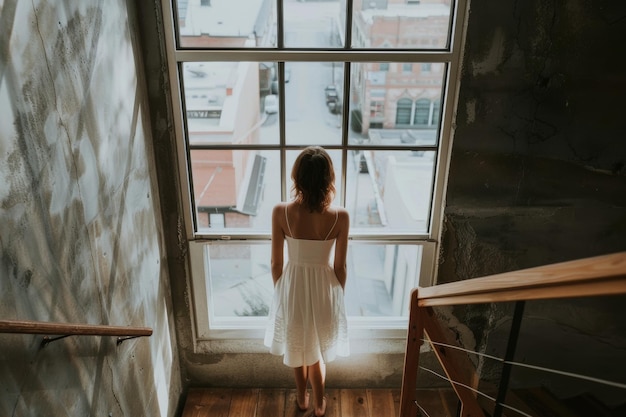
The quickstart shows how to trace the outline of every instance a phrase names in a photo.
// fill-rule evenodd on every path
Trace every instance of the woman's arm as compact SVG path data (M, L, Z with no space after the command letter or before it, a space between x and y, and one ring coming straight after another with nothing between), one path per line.
M349 227L350 223L348 212L344 209L338 211L338 219L337 224L339 231L336 241L334 264L334 272L342 288L345 289L345 285L347 277L347 271L346 264L348 244Z
M277 283L282 274L283 266L284 234L283 229L281 225L282 223L281 219L285 217L284 204L278 204L273 209L272 213L271 254L271 272L274 285Z

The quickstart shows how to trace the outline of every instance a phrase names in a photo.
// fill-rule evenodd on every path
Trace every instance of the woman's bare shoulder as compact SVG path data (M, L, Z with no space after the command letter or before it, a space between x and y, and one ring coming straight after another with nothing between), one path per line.
M348 210L342 207L336 207L337 215L337 222L341 224L349 224L349 214Z
M285 209L285 207L289 204L285 202L279 202L281 203L277 203L273 208L273 213L282 212L284 213Z
M339 217L344 216L349 216L349 214L348 210L343 207L334 207L335 211L336 210Z

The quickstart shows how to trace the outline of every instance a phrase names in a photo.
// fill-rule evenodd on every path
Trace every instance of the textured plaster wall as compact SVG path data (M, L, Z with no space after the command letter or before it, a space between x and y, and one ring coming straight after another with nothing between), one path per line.
M137 19L132 1L7 1L0 2L0 226L0 318L75 323L146 326L154 329L152 337L129 340L117 346L113 337L69 337L40 348L42 336L0 334L0 416L66 416L174 416L182 389L157 189L154 173L153 146Z
M472 1L448 186L439 281L447 282L574 259L626 250L626 120L624 116L624 98L626 94L626 56L623 52L626 39L626 4L619 0L592 1L577 0L555 1L534 0L524 1L503 0L496 2ZM622 323L625 310L623 299L534 303L527 304L523 339L517 357L568 370L626 382L626 330ZM511 306L476 306L469 309L456 309L456 315L473 330L473 336L463 341L469 347L502 353L510 322ZM544 383L559 391L566 384L533 374L534 384ZM486 376L493 371L483 364Z

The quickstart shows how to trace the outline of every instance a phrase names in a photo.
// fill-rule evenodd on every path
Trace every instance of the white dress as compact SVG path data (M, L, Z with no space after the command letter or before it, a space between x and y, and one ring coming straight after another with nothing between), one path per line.
M315 240L299 239L285 236L288 258L281 277L276 284L267 328L265 334L264 342L273 355L283 355L283 363L290 367L308 366L320 361L327 363L339 356L349 356L349 347L343 290L329 261L336 239L327 240L337 221L337 216L335 222L324 240ZM292 236L289 222L287 217L287 225Z

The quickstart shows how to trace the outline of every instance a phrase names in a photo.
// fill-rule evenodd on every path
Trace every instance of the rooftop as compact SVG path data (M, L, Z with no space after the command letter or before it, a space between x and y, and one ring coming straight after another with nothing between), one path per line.
M180 28L180 36L198 36L203 34L215 37L246 37L254 34L255 30L255 25L264 0L210 0L210 6L202 6L200 0L188 0L184 16L185 26Z
M368 9L360 11L365 22L372 23L375 17L383 17L424 18L436 16L449 16L451 13L450 6L443 4L417 4L419 5L405 4L395 5L391 4L385 9Z

